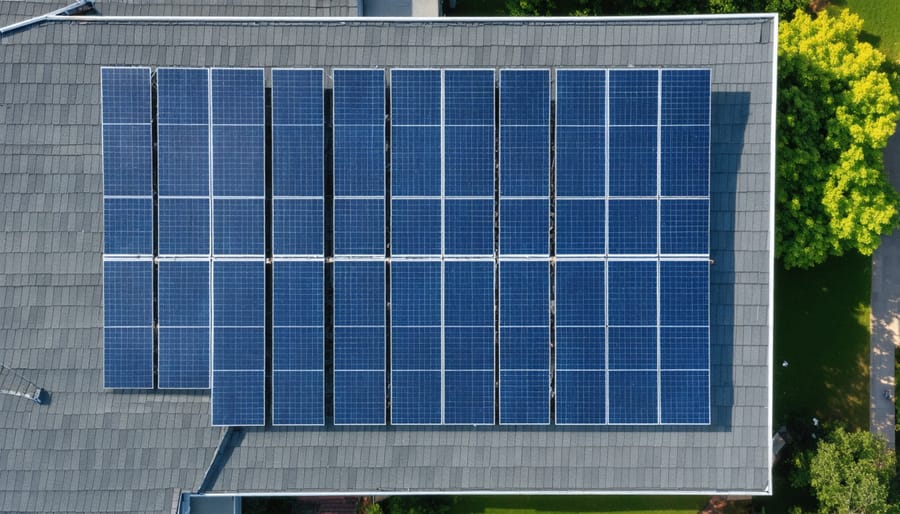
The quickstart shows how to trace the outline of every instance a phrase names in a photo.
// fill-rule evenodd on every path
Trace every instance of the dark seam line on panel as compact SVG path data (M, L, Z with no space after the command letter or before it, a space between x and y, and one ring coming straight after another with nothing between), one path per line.
M270 408L264 408L264 426L272 426L274 422L274 363L273 359L274 309L274 274L273 251L273 170L272 159L274 151L272 133L272 87L264 89L264 102L265 106L264 117L264 182L265 226L264 232L266 261L264 282L265 286L265 330L264 334L265 348L265 403Z
M494 388L494 425L500 425L500 262L499 258L500 244L500 158L499 136L500 92L497 82L497 76L495 71L494 76L494 118L493 129L494 192L493 241L494 283L494 304L495 308L494 317Z
M158 175L158 141L157 104L156 73L150 72L151 133L151 166L152 210L152 253L154 257L152 267L152 288L153 318L152 343L153 351L152 388L159 388L159 297L158 284L159 266L158 262L159 250L158 240L159 230L158 216L159 212Z
M324 154L323 171L323 221L324 257L323 304L325 326L323 331L324 340L323 399L325 403L323 424L328 425L329 418L333 426L334 413L333 402L334 390L333 386L334 368L334 267L333 208L334 204L333 157L333 112L332 108L333 89L327 89L323 88L323 150Z
M390 87L385 85L383 94L384 102L384 139L385 143L383 149L385 174L384 175L384 234L383 238L385 262L384 267L384 298L385 302L384 321L384 354L385 360L384 365L385 397L384 422L385 426L390 426L392 413L391 396L392 385L391 374L392 370L391 361L391 265L390 261L391 253L391 157L391 121L390 116L391 108ZM386 72L383 71L382 84Z

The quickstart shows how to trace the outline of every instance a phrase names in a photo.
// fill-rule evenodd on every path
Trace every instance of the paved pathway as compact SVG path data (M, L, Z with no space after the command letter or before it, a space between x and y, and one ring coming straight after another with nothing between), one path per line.
M881 245L873 257L871 303L870 399L870 430L883 436L887 441L890 448L895 448L895 412L894 408L895 388L894 351L900 344L900 228L890 236L884 238ZM900 190L900 122L897 129L889 141L884 153L885 168L895 189Z

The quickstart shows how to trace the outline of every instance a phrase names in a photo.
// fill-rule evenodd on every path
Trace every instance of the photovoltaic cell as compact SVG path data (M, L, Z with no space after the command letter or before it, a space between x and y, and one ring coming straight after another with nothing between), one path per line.
M104 201L104 252L108 255L152 255L153 245L152 239L153 231L152 223L153 213L152 197L130 197L124 198L118 197L112 198L106 197Z
M709 254L709 199L663 199L660 203L660 253L665 254Z
M709 196L709 126L662 126L661 131L660 167L661 195L666 196Z
M213 351L212 424L216 426L261 425L265 423L265 263L260 260L229 261L219 260L213 263Z
M658 423L657 371L622 371L610 370L609 375L609 423L614 424L653 424Z
M272 364L273 369L272 408L272 417L274 425L324 425L324 263L320 261L286 261L276 260L273 264L273 337Z
M651 200L639 199L635 200L611 199L608 203L608 248L610 254L627 255L657 255L657 200Z
M710 424L709 406L710 402L709 393L710 387L708 370L686 370L684 371L662 371L660 378L661 412L661 423L668 424Z
M384 216L384 197L372 197L361 199L334 198L334 246L336 255L360 255L383 256L385 251L384 244L385 221Z
M210 349L209 294L209 261L163 261L159 262L158 275L159 335L158 366L159 388L197 388L204 389L209 387Z
M607 290L608 326L657 326L657 261L610 261L608 265L607 278L608 282Z
M108 196L148 196L152 189L152 140L150 119L144 123L124 124L103 124L103 154L104 194ZM145 101L149 103L149 96Z
M444 203L444 255L463 255L474 256L492 255L493 249L494 205L493 198L465 199L457 199L445 198Z
M486 261L445 261L444 266L444 424L492 424L494 420L494 262Z
M335 261L334 266L334 419L335 425L360 424L385 424L385 264L381 261Z
M391 229L392 233L391 247L393 255L441 255L441 201L437 199L417 199L413 198L395 199L391 201L392 207Z
M185 197L159 197L158 229L159 251L160 255L209 255L210 214L208 198Z
M610 196L657 196L657 127L628 126L626 127L609 127L609 190Z
M104 388L153 388L153 286L152 281L153 265L151 260L104 261Z
M660 287L660 324L667 326L709 326L709 261L662 261L660 265L659 277Z
M549 424L549 395L550 389L549 351L549 264L545 261L500 261L500 424Z
M658 122L659 74L658 70L609 70L609 125L625 126L630 125L645 125L656 126Z
M406 261L394 260L391 265L391 397L392 424L440 424L442 419L441 396L442 377L441 360L441 261Z

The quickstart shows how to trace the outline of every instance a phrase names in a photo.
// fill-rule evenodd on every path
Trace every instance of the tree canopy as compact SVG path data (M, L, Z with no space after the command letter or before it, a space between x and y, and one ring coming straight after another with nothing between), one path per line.
M820 512L833 513L869 513L874 514L887 512L891 509L888 500L891 481L895 473L895 456L882 439L867 431L848 432L839 427L820 443L814 452L801 455L797 463L797 472L793 479L795 485L812 487L820 506Z
M778 98L776 252L787 268L813 266L853 248L868 256L880 245L881 234L889 233L896 226L898 217L898 197L883 171L882 151L895 128L898 102L892 91L887 73L880 71L885 57L869 44L858 40L863 20L846 10L834 18L823 12L815 19L799 10L792 21L781 23L779 29L779 85Z

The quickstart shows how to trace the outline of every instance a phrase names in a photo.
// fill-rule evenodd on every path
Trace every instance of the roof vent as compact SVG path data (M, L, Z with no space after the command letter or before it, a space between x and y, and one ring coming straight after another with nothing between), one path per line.
M47 396L45 391L4 365L0 364L0 394L3 394L25 398L39 404L43 403Z

